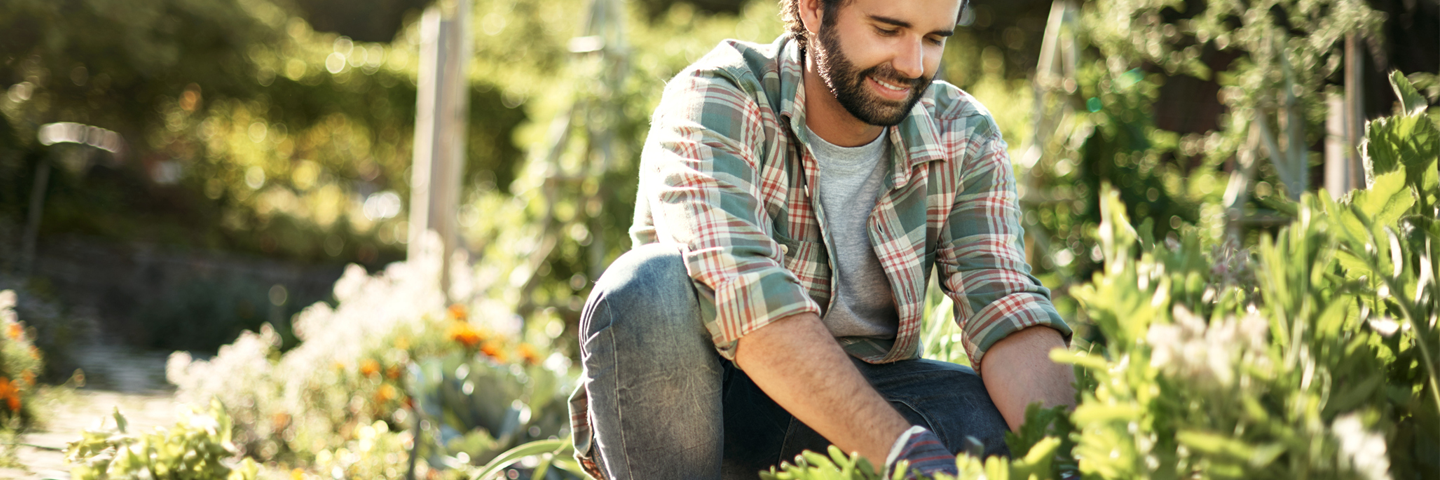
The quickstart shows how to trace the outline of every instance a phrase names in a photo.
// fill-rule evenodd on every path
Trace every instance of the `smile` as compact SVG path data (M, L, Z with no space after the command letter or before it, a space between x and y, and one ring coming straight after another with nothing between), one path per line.
M883 81L873 77L867 77L871 82L877 86L879 91L887 96L904 99L910 90L908 87L897 85Z

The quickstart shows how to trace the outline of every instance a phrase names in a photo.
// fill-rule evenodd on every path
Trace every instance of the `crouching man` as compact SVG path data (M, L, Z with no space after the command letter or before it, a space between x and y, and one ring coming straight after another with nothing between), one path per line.
M643 151L632 236L635 246L599 278L583 314L580 330L584 375L571 405L578 456L594 475L617 479L748 478L806 449L823 451L829 443L882 464L887 473L902 459L919 473L954 472L954 453L977 439L988 454L1007 454L1003 432L1020 426L1027 404L1072 404L1072 369L1049 361L1048 351L1064 347L1071 333L1025 260L1013 172L1003 139L988 111L968 94L945 82L933 82L946 40L953 33L963 0L780 0L789 32L767 46L728 40L667 84ZM937 268L940 288L951 298L973 368L920 358L920 331L928 279Z

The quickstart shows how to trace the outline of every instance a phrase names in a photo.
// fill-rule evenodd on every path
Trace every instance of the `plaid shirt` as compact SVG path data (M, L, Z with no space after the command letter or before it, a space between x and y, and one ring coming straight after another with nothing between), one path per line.
M630 233L635 244L662 243L679 245L700 298L706 325L719 352L732 361L739 338L778 319L805 312L821 314L835 294L834 259L817 191L819 171L806 136L801 56L797 44L784 35L768 46L728 40L668 83L643 150L634 223ZM938 267L941 290L953 300L966 351L977 372L988 348L1011 333L1037 324L1054 328L1068 338L1072 333L1050 302L1049 291L1031 274L1026 259L1013 173L1005 144L990 113L972 97L948 83L936 81L902 123L885 130L892 145L887 175L867 226L871 242L891 284L900 321L894 340L840 338L847 352L870 363L883 363L918 357L926 288L932 269ZM589 435L582 389L575 400L577 452L588 453Z

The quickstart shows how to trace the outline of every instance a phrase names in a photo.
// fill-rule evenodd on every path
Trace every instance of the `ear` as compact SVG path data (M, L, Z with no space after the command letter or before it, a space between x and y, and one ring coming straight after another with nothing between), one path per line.
M801 21L805 29L811 36L818 35L821 28L823 11L822 0L798 0L799 13Z

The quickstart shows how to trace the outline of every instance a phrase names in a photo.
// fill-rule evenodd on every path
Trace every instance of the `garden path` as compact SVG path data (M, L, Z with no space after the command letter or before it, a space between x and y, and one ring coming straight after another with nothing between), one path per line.
M103 421L106 427L114 427L113 411L117 407L126 417L131 432L149 431L158 426L169 426L175 423L177 404L174 394L174 387L165 380L165 364L168 353L138 350L124 345L112 335L96 333L85 337L73 350L76 362L84 373L84 386L77 388L65 386L48 388L37 400L42 423L39 427L21 436L18 441L22 445L16 450L19 468L0 468L0 479L70 479L69 469L64 460L64 449L68 443L79 439L83 430L96 428ZM82 318L95 318L77 311Z

